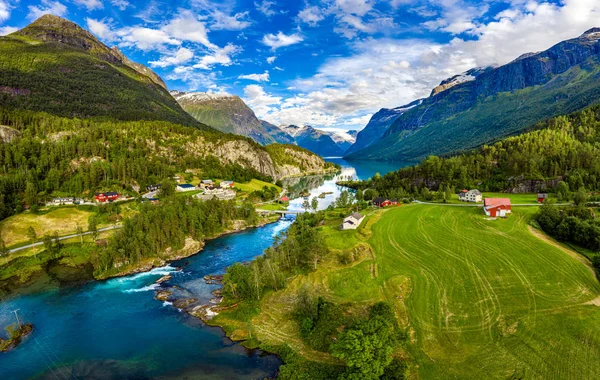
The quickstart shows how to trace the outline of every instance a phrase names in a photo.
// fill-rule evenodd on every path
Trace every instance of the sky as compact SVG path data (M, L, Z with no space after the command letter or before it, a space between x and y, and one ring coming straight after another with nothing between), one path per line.
M43 14L49 13L64 17L89 30L109 46L117 45L131 60L145 64L161 75L170 89L234 94L244 99L260 118L275 124L307 124L326 130L362 129L378 109L398 107L429 94L442 80L475 67L506 64L524 53L544 50L563 40L576 37L593 27L600 26L600 0L560 0L539 1L517 0L301 0L287 1L265 0L152 0L148 1L120 0L0 0L0 35L5 35L25 26Z

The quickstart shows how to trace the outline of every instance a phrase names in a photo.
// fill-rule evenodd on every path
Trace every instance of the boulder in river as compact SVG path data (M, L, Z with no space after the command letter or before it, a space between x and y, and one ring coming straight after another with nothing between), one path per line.
M166 290L160 290L156 293L155 298L156 299L160 301L166 301L173 293L172 291Z
M176 300L173 304L174 306L180 309L185 309L191 305L192 304L198 301L197 299L193 298L184 298L186 299L182 299Z
M156 284L160 284L173 278L172 277L171 275L166 275L162 277L155 282Z

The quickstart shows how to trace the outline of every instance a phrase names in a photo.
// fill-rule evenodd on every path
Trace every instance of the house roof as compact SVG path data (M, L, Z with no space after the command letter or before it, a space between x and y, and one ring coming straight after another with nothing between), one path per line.
M469 191L469 192L473 193L477 195L482 195L482 194L478 189L474 189Z
M119 194L116 192L107 192L103 194L106 196L116 196Z
M373 202L379 203L384 202L388 199L381 197L377 197L373 199Z
M209 179L207 180L202 180L201 182L205 184L211 184L213 181Z
M497 207L502 206L510 206L511 202L509 198L485 198L484 203L484 207L489 208Z
M177 186L177 187L184 188L194 188L194 185L190 184L180 184L178 185Z
M285 196L284 196L280 198L280 200L286 202L284 201L289 201L289 197Z
M461 189L461 193L466 193L470 190L463 189L462 191Z
M357 220L359 220L363 218L364 216L361 214L357 212L355 212L350 215L350 216Z

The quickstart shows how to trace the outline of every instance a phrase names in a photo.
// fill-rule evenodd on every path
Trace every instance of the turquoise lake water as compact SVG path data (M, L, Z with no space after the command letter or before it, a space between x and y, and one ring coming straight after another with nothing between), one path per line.
M193 378L212 379L257 379L275 375L281 363L278 357L256 350L250 351L226 338L220 329L206 326L201 321L182 312L169 303L155 300L156 280L169 273L173 278L160 286L179 286L178 295L196 298L207 304L216 285L207 285L203 279L205 275L222 273L226 267L236 262L248 261L259 255L272 244L275 237L290 227L292 220L282 220L276 223L209 241L201 253L146 273L7 299L5 294L0 294L0 328L15 322L13 310L19 309L19 315L23 321L34 324L35 330L17 349L0 355L0 380L37 378L50 379L147 379L151 378L164 379ZM356 164L337 159L329 159L342 165L342 176L352 176L364 179L378 172L382 174L399 168L404 164L376 163ZM306 180L304 184L299 181L296 185L308 189L314 196L329 190L334 193L320 200L320 207L326 207L341 191L334 185L339 176ZM289 208L298 208L302 200L293 200Z

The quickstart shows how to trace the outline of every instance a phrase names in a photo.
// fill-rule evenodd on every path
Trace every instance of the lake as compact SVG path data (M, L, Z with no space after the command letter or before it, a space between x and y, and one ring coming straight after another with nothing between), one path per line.
M169 273L174 278L159 286L178 286L180 295L197 298L206 303L217 285L207 285L203 279L205 275L223 273L226 267L236 262L249 261L273 244L274 239L291 225L291 220L281 220L276 223L219 238L208 242L200 254L148 272L101 282L50 290L7 299L5 294L0 294L0 328L15 322L13 311L18 309L22 321L34 324L35 330L17 349L0 355L0 379L23 379L35 377L46 379L96 378L101 379L193 378L212 379L256 379L276 375L281 362L277 356L266 354L259 350L248 350L226 338L221 329L207 326L199 320L182 312L169 303L155 300L156 280ZM312 197L328 191L333 193L320 200L320 208L325 208L339 195L340 189L334 184L340 177L367 178L378 172L383 175L404 165L387 163L350 163L340 159L327 159L342 165L342 173L333 176L292 179L287 186L310 191ZM301 209L302 198L291 201L290 209Z

